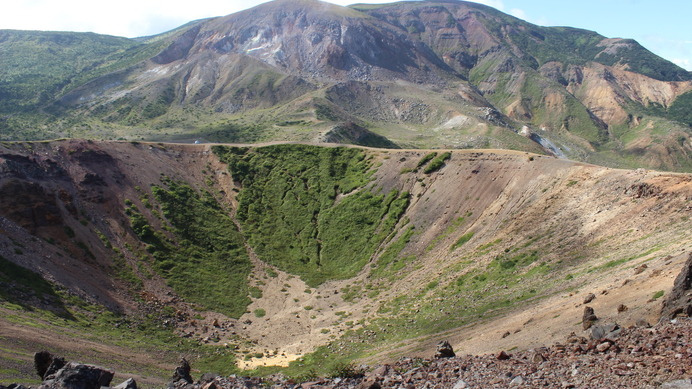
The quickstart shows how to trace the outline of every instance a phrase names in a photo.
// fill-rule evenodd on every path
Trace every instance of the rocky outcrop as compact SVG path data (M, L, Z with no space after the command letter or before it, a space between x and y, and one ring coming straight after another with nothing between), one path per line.
M46 351L37 352L34 356L34 367L39 377L43 379L46 375L46 374L50 367L53 362L54 358L52 354Z
M17 179L11 179L0 184L0 216L4 216L15 222L24 228L34 233L41 227L62 225L63 221L61 213L57 203L55 194L47 192L40 184Z
M664 301L661 314L661 319L666 320L674 319L679 316L692 317L692 252L689 252L687 260L682 270L676 278L672 289L668 296Z
M588 306L584 307L584 311L582 319L582 326L584 330L586 330L590 328L598 319L593 308Z
M43 382L38 389L99 389L110 386L111 381L115 372L97 366L73 362L68 363L54 374L49 374L45 377Z
M72 362L66 363L64 358L54 356L49 351L39 351L34 356L34 367L37 374L44 380L38 389L104 389L109 387L114 376L114 371L93 365L76 362ZM137 385L134 379L130 378L113 389L137 389ZM11 387L7 389L22 389L19 387ZM0 389L4 389L1 385Z
M189 362L184 358L182 358L179 366L175 368L170 387L180 386L193 383L193 380L190 374L191 368Z
M435 354L435 358L439 359L440 358L450 358L455 356L456 355L451 344L447 341L441 341L437 346L437 350Z

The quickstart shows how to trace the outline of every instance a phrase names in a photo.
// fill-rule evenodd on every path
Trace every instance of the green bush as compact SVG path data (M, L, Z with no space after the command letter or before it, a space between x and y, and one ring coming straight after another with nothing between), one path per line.
M327 375L330 378L355 378L363 376L364 373L363 370L357 367L351 362L338 362L329 368Z
M438 170L443 166L445 162L451 158L451 152L446 152L436 157L425 167L424 172L425 174L429 174L434 172Z
M417 165L417 168L420 168L427 164L430 161L437 156L437 152L431 152L423 157L419 161Z
M668 109L667 115L670 119L678 121L692 127L692 91L681 95L672 103Z
M460 237L450 248L450 251L453 251L460 247L470 240L474 235L474 232L468 232Z

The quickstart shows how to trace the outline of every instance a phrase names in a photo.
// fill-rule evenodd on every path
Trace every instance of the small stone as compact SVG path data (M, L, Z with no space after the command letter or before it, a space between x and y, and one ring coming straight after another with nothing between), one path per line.
M664 383L658 388L665 389L692 389L692 379L681 379L683 380L678 380L665 383Z
M546 357L541 354L542 353L534 352L531 357L531 361L538 364L543 362L546 361Z
M646 264L642 264L634 269L634 274L636 275L640 274L645 271L648 267Z
M464 389L468 388L468 384L462 379L459 379L452 388L453 389Z
M370 374L371 376L378 377L384 377L389 373L390 369L389 365L383 365L374 369Z
M42 351L34 354L34 367L39 377L44 378L48 369L53 361L53 356L50 352L46 351Z
M181 380L191 384L193 380L190 374L191 368L189 362L184 358L182 358L180 364L174 371L172 382L174 383Z
M591 293L587 294L589 295L586 295L583 301L583 304L587 304L591 302L596 298L595 294Z
M609 342L603 342L596 346L597 351L600 352L604 352L611 348L611 343Z
M216 383L212 381L207 383L203 386L202 385L202 389L222 389Z
M205 373L199 378L199 382L209 382L213 381L216 377L219 377L219 375L215 373Z
M357 389L380 389L381 387L380 383L373 377L371 377L364 379L357 387Z
M523 384L524 384L525 381L522 376L516 376L515 378L511 380L509 386L519 386Z
M596 326L592 326L590 335L591 339L595 340L606 339L613 341L618 337L621 331L620 327L615 323L613 324L609 324Z
M137 385L135 380L132 378L130 378L113 388L114 389L137 389Z
M647 321L644 319L639 319L638 321L637 319L636 326L638 327L647 328L651 328L651 324Z
M626 305L622 304L619 304L617 308L617 312L620 313L624 312L628 310L628 307Z
M510 355L505 352L506 351L501 351L496 355L496 359L501 360L506 360L510 359Z

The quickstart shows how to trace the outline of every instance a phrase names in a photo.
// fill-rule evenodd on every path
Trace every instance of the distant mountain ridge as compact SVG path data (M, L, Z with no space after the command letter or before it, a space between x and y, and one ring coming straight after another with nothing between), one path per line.
M74 137L167 140L203 139L222 142L293 141L320 141L339 128L363 128L377 137L349 137L350 130L335 138L342 142L376 146L388 143L399 147L446 148L505 148L548 153L602 165L692 171L691 142L692 73L653 54L633 40L606 38L594 32L574 28L537 26L482 5L460 1L427 1L342 7L314 0L277 0L231 15L192 22L166 34L136 40L74 33L54 33L43 38L46 44L35 44L35 32L0 32L0 50L10 54L0 61L0 87L3 139L10 140ZM38 60L55 51L55 64ZM16 71L18 62L30 64ZM67 60L78 51L78 61Z

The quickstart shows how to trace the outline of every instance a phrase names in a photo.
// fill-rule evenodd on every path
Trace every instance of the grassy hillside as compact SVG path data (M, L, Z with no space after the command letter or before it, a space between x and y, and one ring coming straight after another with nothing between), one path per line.
M488 29L497 36L501 36L527 56L523 58L529 66L536 67L552 61L556 61L566 64L582 65L590 61L594 61L606 65L611 66L616 64L627 65L629 70L663 81L680 81L692 79L692 73L654 54L633 40L620 40L621 47L608 51L603 43L606 38L596 32L572 27L544 27L535 25L485 6L479 5L472 6L482 9L488 17L482 19ZM503 29L508 30L508 34L503 33Z
M83 83L84 73L88 73L105 64L115 54L127 52L131 55L131 50L141 44L125 38L87 33L0 30L0 94L0 111L5 113L26 111L37 107L50 101L67 86L81 78Z

